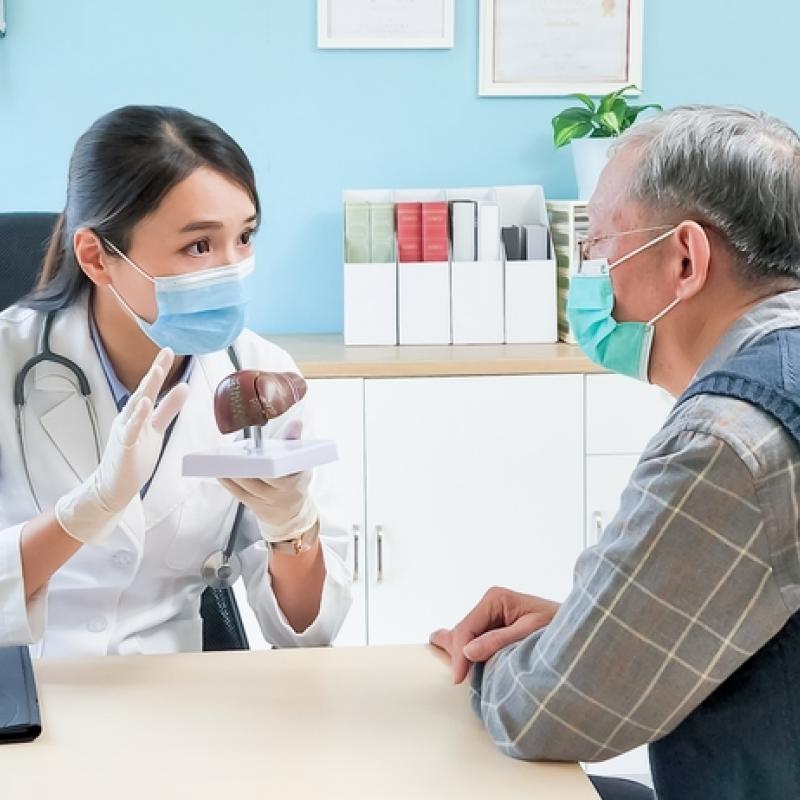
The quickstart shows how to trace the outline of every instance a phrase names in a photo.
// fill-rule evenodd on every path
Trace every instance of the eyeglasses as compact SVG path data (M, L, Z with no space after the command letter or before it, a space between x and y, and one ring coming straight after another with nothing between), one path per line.
M660 225L648 227L615 232L585 239L579 239L577 243L579 262L579 270L582 270L583 262L591 259L589 251L597 242L610 239L629 234L662 231L676 227L673 225Z

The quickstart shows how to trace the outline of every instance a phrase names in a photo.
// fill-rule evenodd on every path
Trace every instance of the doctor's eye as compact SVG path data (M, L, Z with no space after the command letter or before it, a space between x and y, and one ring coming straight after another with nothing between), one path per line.
M198 256L204 255L210 252L210 244L208 239L201 239L189 246L186 251L189 255Z
M245 231L241 235L240 240L241 244L246 246L252 243L252 239L255 235L257 229L250 229Z

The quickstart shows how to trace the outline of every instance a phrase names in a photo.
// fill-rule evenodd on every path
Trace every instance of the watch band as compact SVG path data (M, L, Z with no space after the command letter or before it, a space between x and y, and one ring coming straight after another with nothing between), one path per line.
M288 540L277 542L269 542L270 551L296 556L309 551L317 540L319 535L319 521L313 525L313 526L298 537Z

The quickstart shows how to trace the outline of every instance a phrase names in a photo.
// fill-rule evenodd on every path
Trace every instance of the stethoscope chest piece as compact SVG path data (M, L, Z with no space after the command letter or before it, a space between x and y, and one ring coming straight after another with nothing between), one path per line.
M241 566L240 559L234 554L226 557L223 551L219 550L210 554L202 565L202 575L203 581L208 587L216 589L231 587L241 576Z

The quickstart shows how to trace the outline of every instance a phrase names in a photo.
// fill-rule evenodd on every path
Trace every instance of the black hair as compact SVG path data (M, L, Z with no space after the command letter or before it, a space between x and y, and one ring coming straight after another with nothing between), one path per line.
M91 282L77 262L72 242L76 230L87 227L125 252L129 249L133 227L142 219L154 212L170 189L200 167L211 168L241 186L250 196L260 218L260 206L252 166L242 148L217 124L178 108L130 105L115 110L101 117L78 139L70 160L65 208L56 223L35 289L20 300L19 304L44 311L60 310L74 303ZM103 241L103 246L109 254L113 253Z

